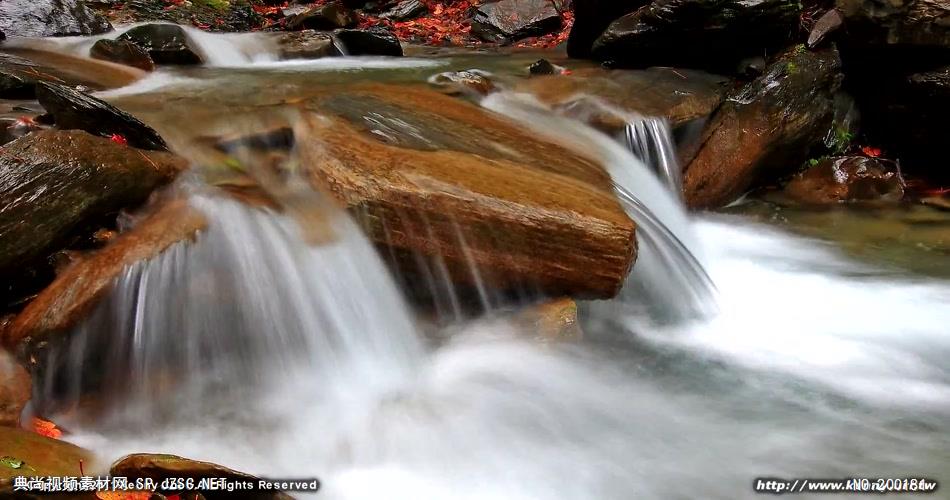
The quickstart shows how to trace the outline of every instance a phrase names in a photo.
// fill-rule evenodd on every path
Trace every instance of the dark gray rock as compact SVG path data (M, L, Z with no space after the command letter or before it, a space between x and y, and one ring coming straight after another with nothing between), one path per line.
M541 36L559 30L563 24L560 14L549 0L501 0L496 2L481 5L472 20L472 32L484 40L501 43L514 41L528 37Z
M198 49L194 46L184 30L180 26L172 24L147 24L130 29L118 37L118 41L128 41L133 43L146 51L155 63L159 65L198 65L203 63L203 59Z
M342 29L334 31L333 35L335 44L344 54L353 56L370 55L393 56L403 56L403 51L399 39L388 29L381 27L374 27L366 29Z
M100 39L90 48L90 55L92 58L109 61L134 67L147 71L154 71L155 64L148 52L134 43L128 40L122 40Z
M99 99L56 83L42 82L37 84L36 94L40 103L54 119L56 126L60 129L74 129L83 130L92 134L106 137L116 134L123 136L131 146L150 150L167 150L167 145L159 134L133 116Z
M428 8L421 0L402 0L387 12L380 16L385 19L389 19L395 21L405 21L414 19L424 15L428 12Z
M357 18L354 12L345 6L340 2L332 2L322 5L314 6L290 18L287 23L287 29L292 30L303 30L307 29L322 30L332 30L340 28L351 28L357 25Z
M578 58L585 58L590 56L593 44L613 21L650 3L650 0L573 0L573 6L575 20L568 38L567 45L568 56Z
M798 29L801 4L796 0L658 0L613 22L593 45L593 58L622 67L679 66L731 72L742 58L780 49L786 46Z
M0 30L8 36L41 37L91 35L112 31L112 26L107 20L90 9L80 0L1 0L0 5Z
M325 57L330 57L343 55L335 45L331 34L318 32L313 30L305 30L303 31L289 32L278 34L278 48L281 59L315 59Z

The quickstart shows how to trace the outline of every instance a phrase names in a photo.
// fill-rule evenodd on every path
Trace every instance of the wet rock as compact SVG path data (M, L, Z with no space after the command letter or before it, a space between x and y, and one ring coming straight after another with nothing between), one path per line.
M357 18L354 12L339 2L331 2L323 5L316 5L290 18L287 23L287 29L294 30L312 29L317 30L331 30L341 28L351 28L357 25Z
M76 476L80 474L79 465L80 461L90 467L95 459L90 452L67 442L45 437L38 434L20 429L0 427L0 448L2 455L12 458L19 468L0 466L0 498L23 498L23 491L8 497L4 496L12 491L12 478L16 476Z
M28 338L36 341L48 339L55 335L68 332L86 316L111 287L113 282L128 266L155 257L174 244L193 239L197 233L205 228L207 223L202 214L181 202L170 202L160 207L141 221L132 229L114 238L107 246L75 261L58 274L55 280L21 311L13 320L4 333L3 344L11 347Z
M74 129L83 130L92 134L104 136L120 135L133 147L151 150L167 150L167 146L159 134L133 116L99 99L59 84L43 82L37 85L37 98L42 106L52 115L58 128L63 130Z
M132 479L149 478L161 483L165 479L174 478L193 479L197 481L206 478L226 478L231 481L249 481L256 484L259 479L255 476L237 471L212 463L193 460L173 455L159 454L134 454L122 458L113 464L110 470L111 476L120 476ZM292 498L281 492L270 492L262 491L254 494L252 498L283 500L288 500ZM234 498L234 493L211 491L202 491L203 495L210 500L222 498Z
M180 26L171 24L147 24L130 29L118 37L118 41L128 41L133 43L148 52L155 64L162 65L198 65L203 63L203 59L198 49L192 43L185 32Z
M698 151L686 170L684 188L688 205L695 208L718 207L733 201L758 182L775 179L802 164L833 127L835 108L834 96L841 84L840 61L837 51L830 49L812 52L796 47L786 52L771 65L766 73L729 97L713 116L706 128Z
M739 62L739 65L737 69L737 74L748 78L753 79L759 76L764 72L767 65L767 62L764 57L758 56L753 57L746 58Z
M90 9L81 0L3 0L0 4L0 28L7 36L40 37L94 35L111 31L112 27L107 20Z
M334 31L333 35L336 45L347 55L355 56L368 55L391 56L402 57L403 51L399 39L388 29L381 27L374 27L366 29L342 29Z
M0 145L5 144L36 131L46 128L27 115L15 119L0 119Z
M590 56L593 44L613 21L650 3L650 0L575 0L573 4L575 20L567 42L567 51L569 56L576 58L585 58Z
M0 98L9 99L35 99L35 83L41 81L52 82L72 86L81 86L93 90L104 90L128 85L145 75L141 70L59 53L17 48L4 48L4 52L0 53Z
M844 17L840 11L836 9L830 9L818 19L809 34L807 45L810 49L818 46L832 33L841 28L844 23Z
M306 165L311 183L333 194L356 213L370 238L400 257L398 264L402 276L422 273L412 255L440 259L455 284L472 285L479 278L485 286L501 289L529 286L552 294L608 298L618 292L635 256L634 226L613 196L609 175L598 165L559 146L542 141L525 130L470 103L419 87L372 85L327 88L308 108L327 118L308 121L315 140L297 140L302 165ZM471 263L477 267L477 279L473 275Z
M380 17L396 21L408 21L422 16L428 13L428 8L421 0L402 0L390 10Z
M130 41L126 40L121 40L101 39L94 44L90 50L90 56L96 59L104 60L134 67L147 71L154 71L155 64L148 52Z
M652 68L645 70L607 70L599 68L586 68L573 71L571 75L540 76L519 82L514 90L529 92L535 95L543 102L556 107L570 106L578 100L578 96L592 97L623 112L631 112L643 115L665 117L675 126L710 115L719 105L727 89L728 79L699 71L664 68Z
M0 155L0 225L0 274L8 273L51 253L74 233L123 208L135 206L143 202L155 188L168 182L186 166L180 158L166 153L147 152L116 144L108 139L92 136L84 132L46 130L36 132L5 145Z
M542 340L559 342L568 341L580 341L584 336L578 321L576 301L568 298L562 298L530 306L515 316L515 324Z
M529 66L528 70L530 75L538 76L539 75L553 75L559 73L559 72L556 66L545 59L540 59Z
M0 427L14 427L18 426L21 412L31 397L31 390L32 384L30 374L8 353L0 350Z
M904 195L904 183L896 164L873 158L859 157L837 157L824 159L794 177L784 188L784 194L791 199L806 204L830 204L848 202L899 201Z
M342 55L338 48L334 45L333 39L331 35L310 30L281 33L278 39L278 46L281 59L313 59L325 57L330 57Z
M658 0L614 21L594 43L592 54L595 59L624 67L673 66L693 67L714 70L732 70L740 59L785 47L798 26L801 4L796 0L761 0L752 2L741 0Z
M540 36L556 31L562 27L562 20L559 13L549 0L500 0L496 2L483 4L477 10L472 20L472 33L487 41L503 43L514 41L529 37Z
M497 89L491 79L491 74L475 69L470 70L440 73L430 78L429 83L437 87L445 93L450 94L461 94L486 95Z

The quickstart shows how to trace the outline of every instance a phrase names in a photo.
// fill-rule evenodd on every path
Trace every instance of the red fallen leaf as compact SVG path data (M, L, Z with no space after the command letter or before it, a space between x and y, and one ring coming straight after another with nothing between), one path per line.
M57 439L62 436L62 431L52 422L34 417L31 421L31 426L34 432L40 435L51 438Z
M869 157L876 158L880 156L883 151L879 148L869 146L865 146L860 149L865 155Z
M119 134L113 134L109 139L115 143L122 145L128 145L128 143L127 139L123 136Z
M572 75L573 73L573 71L569 69L564 69L559 73L562 75Z

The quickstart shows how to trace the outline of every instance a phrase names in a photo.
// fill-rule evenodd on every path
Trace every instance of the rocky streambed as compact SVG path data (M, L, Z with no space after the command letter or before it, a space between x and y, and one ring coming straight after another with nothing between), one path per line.
M141 370L133 364L99 370L94 363L63 376L70 361L52 356L102 311L131 272L199 244L210 231L229 231L189 200L209 195L295 222L306 245L321 249L347 239L337 221L342 209L374 246L414 313L440 345L458 323L498 315L549 343L580 343L576 301L615 299L643 267L644 227L618 192L611 147L629 156L634 125L650 118L672 149L664 161L682 177L682 190L662 197L683 201L688 208L740 214L833 242L868 263L921 277L943 276L950 240L941 119L950 99L947 77L950 8L938 2L912 2L896 7L871 0L814 3L695 0L532 2L409 2L237 3L108 4L73 2L3 2L0 9L0 267L2 308L0 382L0 451L0 497L12 490L10 479L29 467L38 474L76 475L76 463L107 470L81 449L25 431L48 418L80 426L102 421L123 400L106 390L113 369ZM160 478L183 474L252 477L208 463L171 456L136 455L111 466L129 477ZM542 111L551 123L524 123L496 110L498 96ZM238 303L238 291L188 289L188 297ZM183 379L166 369L148 387L165 395ZM632 151L656 170L660 145ZM561 122L561 137L538 133ZM251 29L254 33L207 33ZM68 379L82 372L83 384Z

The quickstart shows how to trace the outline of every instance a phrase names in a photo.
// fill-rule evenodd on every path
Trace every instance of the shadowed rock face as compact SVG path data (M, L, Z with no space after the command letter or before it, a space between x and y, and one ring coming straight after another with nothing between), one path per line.
M172 202L163 206L145 218L131 230L118 236L104 248L74 262L57 276L53 283L45 289L13 320L4 333L3 341L6 346L14 346L25 339L42 340L71 329L91 310L102 296L110 290L115 279L129 266L156 256L169 247L179 242L191 239L208 224L202 215L182 202Z
M830 204L847 202L898 201L903 197L904 189L903 180L895 165L874 158L856 157L825 158L818 164L797 175L785 186L784 194L795 201L808 204Z
M234 470L212 463L193 460L174 455L160 454L134 454L122 458L112 465L109 473L113 476L127 477L131 479L148 478L155 480L160 484L164 479L175 478L188 478L198 480L211 477L216 478L227 478L233 481L250 481L256 483L259 479L252 475ZM288 500L293 498L281 492L261 492L253 494L252 498L283 500ZM202 493L209 499L242 497L242 495L233 493L223 492L218 493L206 491Z
M580 58L589 57L594 43L612 22L624 15L632 12L650 3L649 0L575 0L573 4L575 20L567 42L567 52L571 57Z
M99 99L59 84L43 82L37 84L37 98L42 106L52 115L58 128L63 129L77 129L101 136L122 135L131 146L151 150L166 150L167 146L159 134L133 116Z
M847 29L845 37L848 44L858 46L925 46L950 48L950 3L945 0L915 0L901 1L879 0L837 0L837 8L844 16Z
M84 132L47 130L36 132L5 145L0 156L0 274L8 273L48 255L75 232L98 222L121 209L142 203L155 188L170 181L186 166L180 158L166 153L147 152L116 144L108 139L92 136Z
M793 47L768 68L766 73L730 97L714 115L703 134L701 146L686 171L684 185L686 201L690 207L705 208L722 206L736 199L758 182L777 179L805 161L813 147L821 142L833 125L834 115L834 97L842 79L838 54L833 48L815 53Z
M20 415L24 407L31 397L31 379L29 373L8 353L0 350L0 427L13 427L18 425Z
M695 67L716 70L732 70L738 61L747 56L761 55L764 51L783 47L791 38L797 28L801 5L795 0L658 0L613 22L593 45L593 58L624 67L673 66Z
M355 211L370 237L390 249L444 259L454 281L472 284L474 278L469 264L474 264L486 284L502 289L528 284L550 293L561 292L576 296L609 297L617 293L633 262L635 251L634 226L613 197L609 177L599 166L560 147L537 140L517 126L469 104L424 88L369 85L356 88L332 89L308 105L326 117L312 120L313 137L296 141L313 184L328 191Z
M107 20L87 7L80 0L3 0L0 4L0 29L8 36L37 37L92 35L111 31L112 27Z
M341 29L334 31L333 36L335 45L345 51L346 55L356 56L365 55L393 56L398 57L403 56L403 50L399 39L388 29L381 27L375 27L367 29Z

